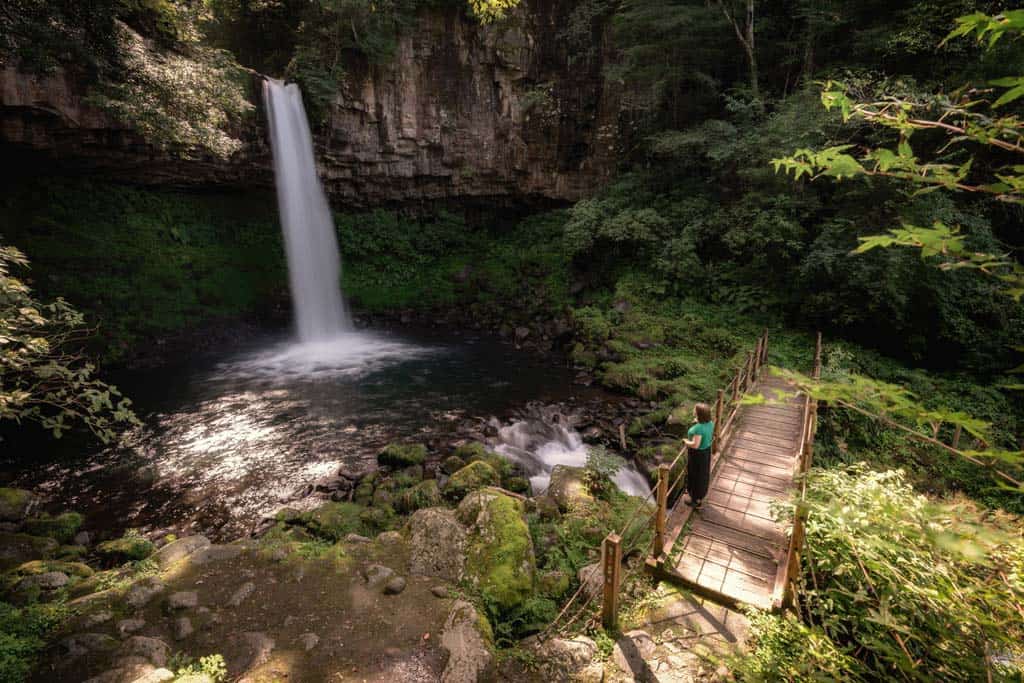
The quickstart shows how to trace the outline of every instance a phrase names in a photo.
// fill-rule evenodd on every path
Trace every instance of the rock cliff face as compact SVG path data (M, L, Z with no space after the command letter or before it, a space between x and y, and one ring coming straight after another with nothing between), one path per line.
M598 26L594 31L596 47L586 58L570 59L558 34L574 4L568 0L528 0L510 20L484 27L452 11L423 13L416 28L402 36L395 58L386 65L370 65L353 56L347 78L317 139L321 176L336 207L456 199L575 200L596 188L613 173L619 137L617 97L602 75L602 62L609 49ZM269 186L273 181L261 105L241 132L246 147L226 163L212 158L180 159L150 147L138 134L87 103L87 88L71 70L34 77L9 68L0 72L0 153L17 163L56 160L63 168L131 182L169 186L228 187Z

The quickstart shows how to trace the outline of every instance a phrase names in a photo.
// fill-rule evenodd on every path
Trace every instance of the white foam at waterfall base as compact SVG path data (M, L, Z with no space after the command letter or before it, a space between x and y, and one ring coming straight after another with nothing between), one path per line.
M335 228L327 200L317 173L312 138L300 90L297 85L266 78L264 82L264 96L270 130L279 210L286 252L296 331L301 342L313 342L334 338L352 328L340 290L341 263Z
M555 466L585 467L588 454L588 448L577 431L569 427L542 419L521 420L499 429L497 452L521 465L529 477L534 496L542 494L549 487L551 472ZM617 458L621 461L619 471L611 478L618 488L629 495L644 497L650 493L650 488L646 480L635 467L624 459Z
M219 365L217 379L230 378L263 377L286 380L290 377L302 377L311 379L354 378L365 376L394 364L439 353L444 349L415 345L391 339L379 334L358 331L339 333L329 338L317 341L279 344Z

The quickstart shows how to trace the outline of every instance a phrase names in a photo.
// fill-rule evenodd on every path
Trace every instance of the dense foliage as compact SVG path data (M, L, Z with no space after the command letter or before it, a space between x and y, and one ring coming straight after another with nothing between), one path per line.
M806 567L801 605L806 625L787 617L756 616L754 625L759 644L755 658L736 663L749 680L819 680L822 673L830 680L976 680L1014 678L1013 663L1022 657L1020 607L1024 598L1024 544L1018 527L1009 519L981 514L969 504L939 505L914 492L899 472L876 473L861 465L845 469L814 471L809 477L806 496L807 536L804 560Z

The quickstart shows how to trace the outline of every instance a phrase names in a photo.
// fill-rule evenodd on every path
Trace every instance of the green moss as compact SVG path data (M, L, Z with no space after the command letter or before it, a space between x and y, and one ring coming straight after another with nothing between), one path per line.
M94 570L84 563L55 560L35 560L20 565L11 572L12 575L23 576L37 575L49 572L57 571L72 576L84 578L88 578L94 574Z
M440 468L442 472L448 475L453 474L466 465L465 461L458 457L453 455L448 457L441 463Z
M505 481L505 487L507 490L525 495L530 495L532 490L529 480L523 477L511 477Z
M395 508L401 513L407 514L422 508L438 506L444 504L436 480L431 479L422 482L402 492L398 497Z
M329 502L313 510L303 514L299 521L315 535L333 541L341 540L350 533L362 533L363 525L360 516L365 508L359 504L346 502Z
M390 477L390 480L393 484L396 491L408 488L414 486L423 480L423 467L420 465L415 465L407 467Z
M57 559L69 561L74 561L86 555L88 551L85 546L75 545L65 545L59 547L55 555Z
M422 444L388 444L378 455L377 460L379 465L394 468L403 468L415 465L422 465L426 459L427 451L426 447Z
M33 498L31 492L21 489L0 487L0 520L15 521L20 520L23 516Z
M498 454L487 449L485 445L478 442L473 442L459 446L455 451L453 455L467 463L480 462L486 462L498 475L502 480L511 475L512 470L512 466L510 462Z
M4 556L0 556L0 570L8 569L33 559L44 559L52 557L58 547L58 543L53 539L17 533L0 532L0 547L5 550Z
M73 538L81 526L84 520L83 516L76 512L66 512L55 517L47 515L29 519L25 521L25 530L32 535L49 537L65 544Z
M359 519L366 533L373 535L393 529L397 525L398 521L393 508L389 506L367 508L360 513Z
M452 475L444 488L444 496L450 500L458 501L471 491L490 485L498 485L500 481L499 476L491 466L485 462L477 461L467 465Z
M374 489L374 485L372 480L364 478L356 488L353 494L353 502L360 505L369 505L373 502Z
M148 540L139 536L127 535L121 538L100 543L95 550L99 555L110 560L120 562L132 560L141 560L150 556L155 550L154 544Z
M497 495L484 502L484 508L470 537L467 551L466 572L469 581L477 588L492 613L503 613L514 609L534 595L535 563L530 531L523 514L522 503L508 496Z

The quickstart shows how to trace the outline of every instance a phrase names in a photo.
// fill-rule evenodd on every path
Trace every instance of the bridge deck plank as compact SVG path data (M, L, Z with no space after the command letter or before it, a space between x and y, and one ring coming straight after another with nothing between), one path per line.
M799 449L803 419L803 398L794 394L795 387L777 378L768 378L757 385L752 391L774 400L780 391L790 395L781 402L744 406L739 410L731 436L714 468L708 496L700 510L687 514L677 508L669 522L676 522L661 565L661 571L701 593L727 603L747 603L766 609L772 607L775 580L780 562L786 561L787 529L772 518L772 502L785 500L790 494L799 465Z

